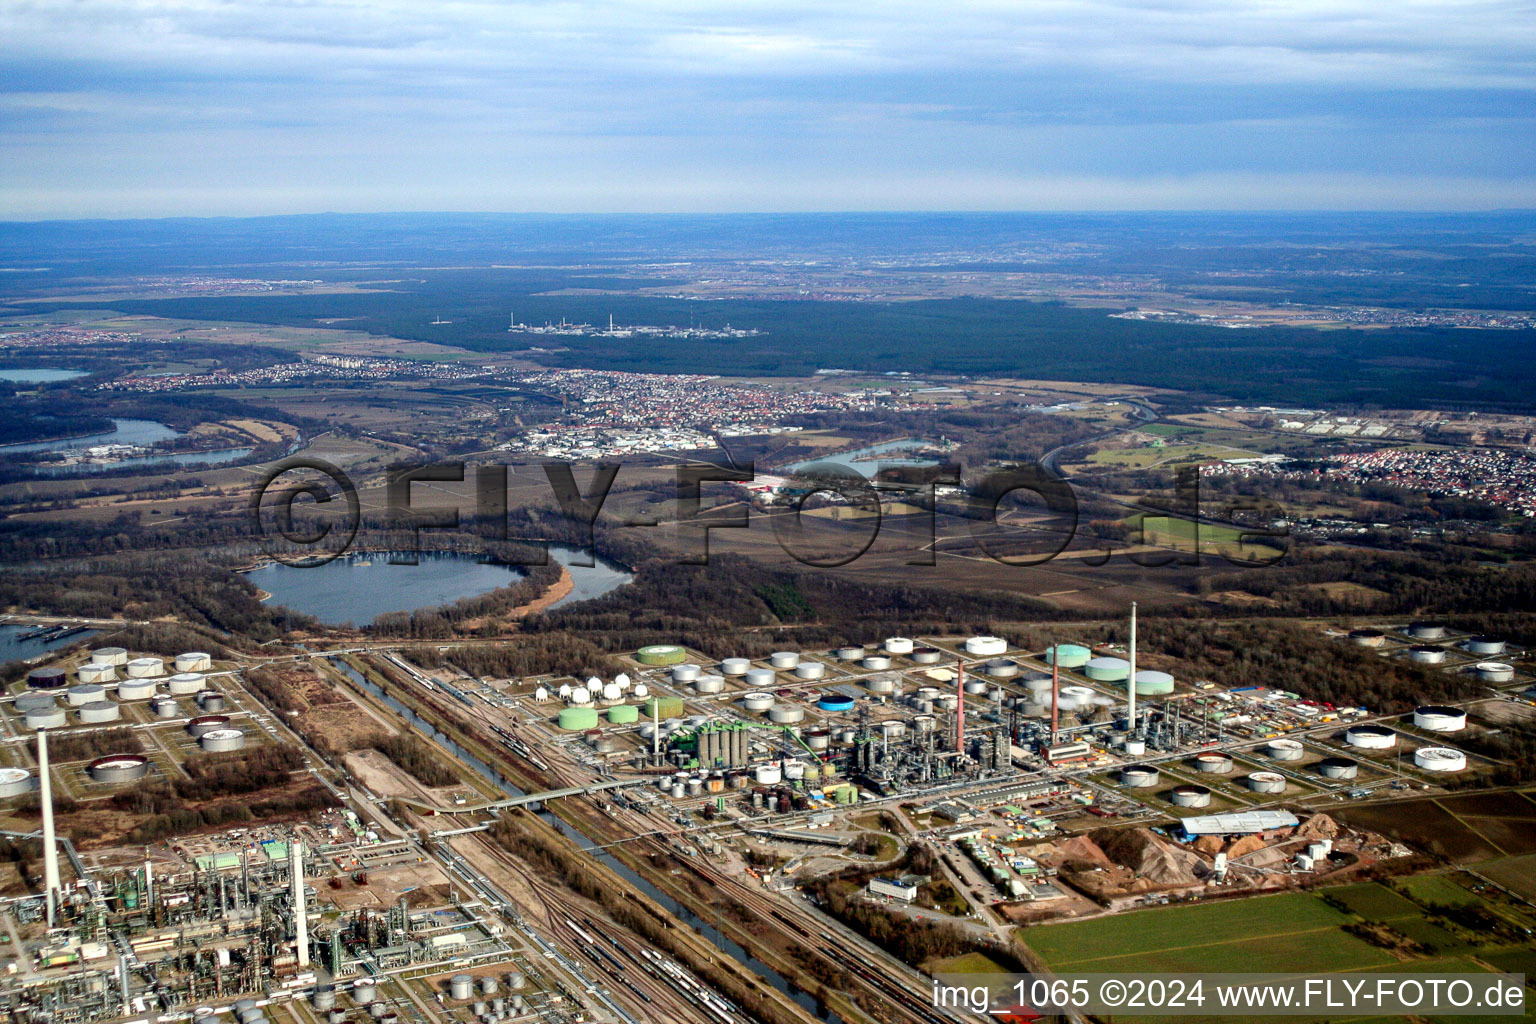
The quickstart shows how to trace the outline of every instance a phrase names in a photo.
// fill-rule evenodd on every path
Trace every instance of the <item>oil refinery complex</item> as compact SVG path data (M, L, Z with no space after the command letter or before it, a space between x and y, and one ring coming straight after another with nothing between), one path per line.
M1495 766L1457 742L1485 725L1477 704L1515 700L1532 684L1524 653L1496 637L1460 635L1437 623L1384 623L1334 631L1334 641L1438 671L1471 674L1487 694L1465 706L1427 703L1404 716L1320 703L1276 685L1235 689L1183 676L1172 658L1138 647L1133 605L1123 646L1095 646L1070 636L1028 651L998 636L885 637L835 649L781 650L763 658L713 657L674 643L639 648L615 677L478 678L447 663L429 669L408 644L370 644L270 658L101 647L48 657L9 681L0 716L0 797L12 822L35 807L38 828L6 833L14 848L40 843L40 867L5 894L0 1000L15 1021L189 1020L225 1024L411 1024L757 1019L702 974L710 941L735 941L693 906L698 934L663 949L612 923L616 910L593 894L575 895L509 857L504 824L544 821L596 846L632 842L639 853L674 855L712 889L832 963L857 947L871 964L862 984L920 1020L971 1019L920 1005L923 978L796 894L820 874L869 864L863 899L902 913L927 914L939 902L984 937L1001 938L1018 908L1067 915L1090 898L1114 909L1188 890L1261 891L1406 852L1383 837L1338 826L1326 812L1343 802L1434 788ZM281 772L324 787L325 805L265 824L190 822L192 828L82 852L59 821L207 778L222 766L251 771L281 750ZM253 674L281 671L387 730L416 736L453 771L454 784L421 783L386 758L320 749ZM607 853L592 861L681 915L685 900ZM767 998L791 1007L803 993L743 951ZM1085 837L1109 824L1160 867L1132 871L1125 852ZM902 824L878 859L858 843L879 820ZM918 846L934 855L924 874L900 869ZM551 815L562 800L582 815Z

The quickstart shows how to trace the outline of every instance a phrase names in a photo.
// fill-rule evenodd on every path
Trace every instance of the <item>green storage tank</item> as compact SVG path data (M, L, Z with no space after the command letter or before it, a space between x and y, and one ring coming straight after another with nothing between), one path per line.
M583 731L596 728L598 724L598 716L595 709L589 708L567 707L559 712L557 723L562 730L571 731Z
M1091 656L1091 651L1086 647L1074 644L1057 645L1054 649L1048 648L1043 659L1047 664L1053 664L1053 649L1055 656L1059 657L1059 666L1068 669L1078 669L1087 664Z
M618 705L608 709L607 714L608 721L612 724L632 724L638 721L639 709L637 705Z
M682 663L686 657L686 651L682 647L674 645L650 645L639 649L634 658L641 664L649 666L668 666Z
M651 697L646 700L642 706L642 712L646 718L659 717L663 719L681 717L684 712L684 703L681 698L671 697Z

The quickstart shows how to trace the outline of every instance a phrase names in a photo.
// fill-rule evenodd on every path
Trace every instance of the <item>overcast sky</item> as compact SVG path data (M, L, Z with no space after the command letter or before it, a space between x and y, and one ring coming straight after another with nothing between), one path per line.
M1475 209L1536 206L1536 3L1153 0L1145 3L931 0L586 3L537 0L38 2L0 2L0 218L409 210L630 211L1241 209Z

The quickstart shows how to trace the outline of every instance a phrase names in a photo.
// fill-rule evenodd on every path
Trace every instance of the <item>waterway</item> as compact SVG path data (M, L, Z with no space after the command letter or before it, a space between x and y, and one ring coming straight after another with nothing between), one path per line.
M525 567L488 563L476 555L421 552L415 565L392 564L388 551L347 555L320 566L302 568L273 563L247 573L248 580L271 595L272 602L312 616L331 625L365 625L382 614L436 607L511 585L526 575ZM588 552L572 546L550 544L550 558L566 567L572 578L573 590L549 607L556 607L601 596L632 580L632 575L618 565L598 559L592 566L579 564L590 559Z
M114 431L81 436L0 446L0 454L52 453L75 452L102 445L122 445L145 446L180 437L181 433L163 423L146 419L114 418ZM250 447L175 454L155 454L125 457L102 462L81 462L69 465L46 464L35 467L40 474L51 476L98 473L125 467L147 467L155 465L196 466L219 465L249 456L255 450Z
M0 368L0 381L16 383L51 383L78 378L87 375L87 371L83 371L51 368Z
M907 438L886 442L841 453L798 462L782 467L782 472L793 475L831 464L856 473L867 478L873 478L882 468L894 466L933 466L939 464L939 460L924 456L906 456L884 457L887 453L917 450L932 447L933 442L917 438Z
M9 625L0 625L0 664L18 659L32 659L51 651L97 635L97 631L78 632L57 641L21 640L21 636L38 628L33 626Z

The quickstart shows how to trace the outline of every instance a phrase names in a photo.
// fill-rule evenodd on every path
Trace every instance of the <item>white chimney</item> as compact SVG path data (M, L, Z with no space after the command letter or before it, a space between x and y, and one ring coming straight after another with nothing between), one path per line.
M48 925L53 927L62 904L62 892L57 853L51 783L45 728L37 731L37 742L44 859L44 879L46 914Z
M1136 670L1136 602L1132 601L1131 606L1128 659L1129 663L1128 688L1128 735L1134 734L1136 729Z
M296 836L290 845L290 858L293 892L292 899L295 917L296 948L300 967L307 967L310 963L307 917L305 902L305 886L302 843Z

